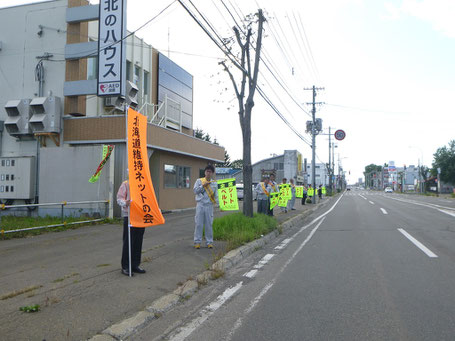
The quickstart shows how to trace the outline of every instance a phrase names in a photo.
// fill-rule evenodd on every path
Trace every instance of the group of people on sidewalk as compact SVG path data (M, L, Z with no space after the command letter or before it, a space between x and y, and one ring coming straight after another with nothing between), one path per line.
M270 197L271 193L280 192L280 185L287 184L287 179L285 178L282 179L282 183L278 185L275 181L275 175L271 173L270 177L263 177L261 182L256 185L255 191L257 194L257 212L273 216L273 209L270 209ZM316 194L313 189L311 184L307 187L303 186L303 196L301 200L301 204L305 206L307 198L311 198L314 194L318 195L320 201L322 199L323 189L322 185L319 186ZM291 197L288 201L286 207L280 207L281 212L286 213L291 210L295 210L296 192L296 187L292 178L289 183L291 187Z
M218 197L218 186L216 180L213 179L215 173L215 169L213 165L207 165L204 170L204 177L197 179L193 187L196 203L194 238L194 249L200 249L202 242L204 228L207 248L213 248L213 209L216 204ZM130 237L128 229L129 220L128 217L131 202L128 179L122 183L117 194L117 203L122 208L123 226L123 242L121 264L123 274L129 276L137 273L144 274L146 271L140 267L144 229L130 226ZM280 185L286 184L287 179L283 178L279 186L275 181L275 175L271 173L270 177L264 177L260 183L256 186L255 190L257 194L257 212L273 216L273 209L270 208L270 197L271 193L280 193ZM295 210L296 190L293 179L290 179L291 191L292 196L288 202L286 207L281 207L281 211L286 213L290 210ZM305 205L306 199L311 196L311 185L307 188L303 187L303 192L302 205ZM322 184L318 189L317 193L320 199L322 198ZM129 250L131 250L131 268L129 261ZM130 275L130 267L132 272Z

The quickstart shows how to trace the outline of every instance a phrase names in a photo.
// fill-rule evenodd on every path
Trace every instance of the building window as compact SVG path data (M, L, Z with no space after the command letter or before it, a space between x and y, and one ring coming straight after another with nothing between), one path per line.
M127 80L131 80L131 76L130 78L131 72L131 63L130 61L126 61L126 78Z
M176 188L177 186L177 166L164 164L164 187L167 188Z
M199 169L199 178L205 177L205 170L203 169Z
M5 186L5 192L9 192L9 186Z
M11 160L11 166L14 167L15 165L15 160L13 160L15 159Z
M139 85L140 75L140 68L137 66L134 67L134 72L133 83L136 83L134 84Z
M179 167L178 170L179 170L178 177L178 187L181 188L190 188L190 167Z
M274 167L273 168L277 170L283 170L284 168L284 163L274 163Z
M5 181L5 175L3 174L1 174L1 178L0 176L1 181Z
M98 75L97 76L98 70L97 71L98 63L98 57L94 57L96 58L87 58L87 80L96 80Z
M165 176L164 174L164 188L190 188L190 167L179 166L173 165L169 165L165 164L164 167Z
M5 160L2 160L1 163L1 164L4 168L5 164Z
M148 72L144 70L143 79L143 92L148 98L149 96L149 90L150 92L149 85L149 72Z
M4 185L0 186L0 192L4 192L4 186L2 186Z
M10 166L10 160L6 160L6 166Z
M9 174L6 174L6 181L9 181Z
M14 174L11 174L11 181L14 181Z
M14 192L14 186L11 186L10 189L11 192Z

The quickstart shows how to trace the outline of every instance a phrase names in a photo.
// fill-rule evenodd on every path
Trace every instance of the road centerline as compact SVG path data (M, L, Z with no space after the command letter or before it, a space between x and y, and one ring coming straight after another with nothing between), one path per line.
M380 208L380 210L381 210L383 214L387 215L388 213L384 208Z

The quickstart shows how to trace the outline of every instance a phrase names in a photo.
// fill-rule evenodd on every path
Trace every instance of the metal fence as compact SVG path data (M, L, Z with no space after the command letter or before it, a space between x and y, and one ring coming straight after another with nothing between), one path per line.
M0 225L0 231L1 235L18 232L48 228L62 226L95 222L102 221L109 216L109 206L110 200L101 200L99 201L87 201L71 202L49 203L35 204L13 205L8 205L2 204L0 207L1 210L4 210L14 208L23 208L40 207L47 206L45 207L57 206L61 206L61 224L57 224L41 226L19 229L5 231ZM88 220L67 223L65 220L65 207L73 205L95 204L98 203L105 203L105 218L92 219Z

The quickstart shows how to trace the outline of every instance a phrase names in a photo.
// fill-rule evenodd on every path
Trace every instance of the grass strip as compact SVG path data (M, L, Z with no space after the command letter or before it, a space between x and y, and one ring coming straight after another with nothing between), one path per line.
M0 216L0 230L9 231L17 230L27 228L51 225L62 224L61 217L50 216L48 215L44 217L24 217L8 215ZM65 219L65 225L39 229L26 231L19 231L16 233L10 233L2 234L2 239L8 239L29 236L38 235L45 232L56 231L56 232L73 229L92 224L91 222L78 224L70 224L81 221L87 221L92 219L85 217L77 217L67 216ZM93 222L94 223L116 223L116 220L106 219L105 220Z
M242 213L235 213L214 219L213 226L214 240L222 240L227 242L227 247L226 252L239 247L249 242L259 238L277 228L277 221L272 217L262 214L255 213L252 218L244 216Z

